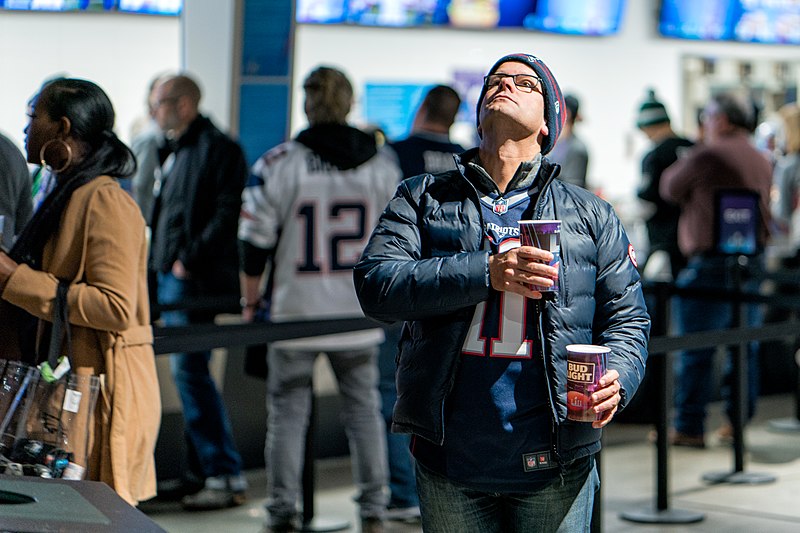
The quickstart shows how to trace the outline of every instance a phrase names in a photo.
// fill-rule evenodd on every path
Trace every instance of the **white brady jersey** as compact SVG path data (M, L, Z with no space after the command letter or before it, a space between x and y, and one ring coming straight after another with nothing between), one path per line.
M259 248L275 249L273 286L270 310L271 320L277 322L312 319L357 317L363 315L355 293L352 271L360 256L381 213L391 199L401 179L401 172L392 154L384 150L354 169L341 170L326 162L301 143L293 140L280 145L263 155L253 166L250 182L243 192L242 214L239 227L239 238ZM383 341L382 328L278 342L275 346L300 350L355 349L376 345Z

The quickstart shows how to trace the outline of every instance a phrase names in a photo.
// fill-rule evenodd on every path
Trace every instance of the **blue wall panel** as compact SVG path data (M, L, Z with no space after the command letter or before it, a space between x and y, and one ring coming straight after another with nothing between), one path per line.
M289 88L283 84L243 84L240 89L240 110L239 139L249 163L253 163L267 150L284 141L286 137Z

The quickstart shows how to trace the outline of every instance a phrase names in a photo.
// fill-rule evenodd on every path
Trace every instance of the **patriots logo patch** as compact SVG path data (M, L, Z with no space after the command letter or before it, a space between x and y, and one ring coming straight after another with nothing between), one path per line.
M628 256L631 262L635 268L638 268L638 263L636 257L636 253L633 244L629 244L628 247Z

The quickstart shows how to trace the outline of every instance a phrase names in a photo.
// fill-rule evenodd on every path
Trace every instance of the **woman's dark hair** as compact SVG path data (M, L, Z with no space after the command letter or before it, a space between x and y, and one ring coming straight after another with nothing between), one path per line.
M115 116L112 104L102 89L90 81L78 79L58 78L46 83L36 97L36 111L47 114L54 121L66 116L70 122L70 135L82 146L83 158L56 176L56 186L47 196L18 237L9 253L10 257L19 263L25 263L37 269L41 269L44 246L59 227L62 215L74 191L99 176L129 177L136 170L136 159L130 148L120 141L112 130Z
M136 171L136 159L129 147L119 140L113 130L115 119L115 113L109 98L99 86L88 80L68 78L59 78L49 82L43 86L37 100L37 106L55 121L63 117L69 118L71 125L71 136L86 147L85 158L64 172L70 179L78 177L91 178L101 175L123 178L131 176Z

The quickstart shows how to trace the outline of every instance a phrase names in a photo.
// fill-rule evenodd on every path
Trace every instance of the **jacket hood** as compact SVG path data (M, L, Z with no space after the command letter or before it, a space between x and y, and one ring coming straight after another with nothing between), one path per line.
M358 167L369 160L377 154L377 146L374 136L349 126L340 124L323 124L312 126L298 134L296 140L313 151L324 160L341 170L346 170Z

